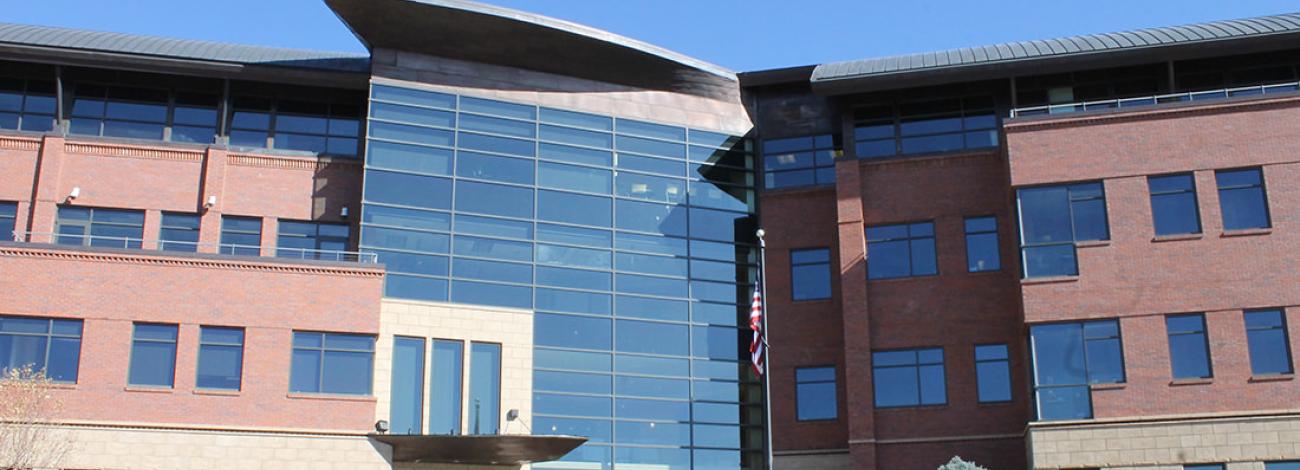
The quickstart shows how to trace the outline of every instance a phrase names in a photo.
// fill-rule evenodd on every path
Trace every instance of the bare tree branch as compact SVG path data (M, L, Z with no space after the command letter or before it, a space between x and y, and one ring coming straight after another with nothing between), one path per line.
M71 450L71 441L52 426L54 418L62 412L62 401L52 391L52 381L41 371L34 371L31 366L4 370L0 377L0 469L17 470L56 468Z

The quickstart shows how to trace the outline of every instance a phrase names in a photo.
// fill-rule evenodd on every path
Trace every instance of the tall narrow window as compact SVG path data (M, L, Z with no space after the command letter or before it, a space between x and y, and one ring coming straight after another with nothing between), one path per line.
M249 217L222 216L222 229L220 245L220 253L236 255L255 256L260 256L262 222L261 218Z
M933 275L937 274L937 265L933 222L866 227L869 258L868 265L868 279L883 279Z
M488 343L472 343L470 363L470 395L469 399L471 430L472 434L497 434L499 429L501 354L501 345Z
M373 362L375 337L370 335L312 332L294 332L290 385L291 392L357 395L370 395L372 386Z
M1244 316L1250 355L1252 375L1288 374L1293 372L1287 327L1283 310L1277 309L1246 311Z
M144 211L66 206L59 206L56 223L57 243L63 245L76 245L121 248L140 248L143 234Z
M1172 374L1174 379L1197 378L1207 378L1212 376L1212 370L1204 314L1192 314L1190 315L1172 315L1166 317L1166 321L1170 353Z
M390 420L390 426L392 434L423 434L423 405L424 359L425 339L397 336L394 340L392 371L392 390Z
M82 330L82 320L5 316L0 316L0 372L13 368L29 366L34 370L43 372L51 381L71 383L77 382Z
M431 376L429 396L430 400L429 433L437 435L461 435L463 367L464 344L460 341L440 340L432 340Z
M801 421L828 420L837 419L836 377L836 371L834 367L807 367L795 369L796 383L797 419Z
M966 246L969 272L997 271L1001 269L1000 262L1000 252L998 240L997 221L996 217L973 217L965 219L965 226Z
M791 274L791 291L792 299L797 301L806 300L829 299L831 294L830 253L827 248L816 248L818 249L790 250Z
M1224 170L1216 172L1217 183L1224 230L1238 230L1260 228L1269 228L1271 224L1262 172L1259 168L1234 170Z
M1192 174L1178 174L1176 175L1154 176L1148 178L1148 185L1150 194L1154 229L1156 236L1201 233L1201 227L1194 180Z
M196 214L163 212L159 238L159 249L164 251L197 252L199 237L200 217Z
M1092 417L1089 384L1124 382L1124 371L1119 326L1117 320L1099 320L1085 322L1063 323L1031 326L1030 332L1033 357L1036 400L1039 420L1084 419Z
M200 332L200 343L198 357L196 384L197 388L228 390L241 390L244 337L244 328L212 327L203 326Z
M0 202L0 241L11 241L19 239L14 232L17 209L16 203L10 202Z
M344 258L343 252L347 250L350 230L348 224L339 224L291 221L280 221L277 243L277 257L301 259L324 259L336 261L350 261Z
M171 388L174 384L175 364L177 345L178 326L173 324L157 324L135 323L129 368L128 384L135 386L164 387Z
M1005 344L995 344L993 345L976 345L975 350L978 396L978 400L983 403L996 402L1006 402L1012 400L1008 349Z
M1017 196L1021 225L1021 243L1024 277L1069 276L1078 275L1074 243L1081 241L1104 240L1109 239L1104 192L1101 182L1074 184L1018 189Z
M875 406L881 408L946 404L946 386L944 370L943 350L938 348L872 352L872 360L875 394Z

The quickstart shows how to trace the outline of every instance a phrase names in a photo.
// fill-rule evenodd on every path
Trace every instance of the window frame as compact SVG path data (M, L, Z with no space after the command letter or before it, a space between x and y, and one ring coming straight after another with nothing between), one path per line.
M376 352L378 339L376 335L361 333L332 332L313 330L293 330L291 337L291 351L289 389L289 394L297 394L354 397L374 397L374 385L376 358ZM366 391L362 393L355 393L331 391L324 391L325 374L330 368L326 366L325 353L330 351L349 353L369 353L369 378L365 382ZM313 391L304 391L294 390L292 353L295 353L300 350L318 352L320 360L317 366L317 382ZM353 349L331 348L325 345L326 338L331 335L361 338L369 338L371 347L367 350ZM299 334L319 335L321 343L320 347L305 347L294 344Z
M278 220L277 225L275 257L293 259L310 259L323 260L326 253L334 252L341 256L351 249L352 225L345 222L341 223L320 221ZM296 233L286 233L283 229L286 223L312 226L314 235L304 235ZM285 238L305 240L311 240L314 248L290 248L282 247L282 242ZM325 226L343 227L348 234L344 237L321 234L321 229ZM343 250L331 250L321 248L323 242L337 242L342 244ZM299 256L292 256L295 252ZM337 259L342 261L347 259Z
M1216 186L1216 195L1218 199L1222 229L1226 232L1257 230L1267 230L1272 228L1272 214L1268 194L1267 183L1262 165L1253 167L1231 168L1215 170ZM1251 189L1259 187L1264 219L1264 226L1228 229L1226 225L1226 214L1223 203L1223 192L1228 191ZM1226 173L1243 172L1246 171L1254 171L1258 173L1259 179L1259 185L1232 186L1225 188L1218 182L1219 174Z
M919 408L948 406L949 402L949 396L947 385L946 352L942 346L932 347L902 348L871 350L872 357L873 408L881 409ZM916 370L917 382L916 404L896 405L887 405L883 406L879 404L879 393L875 393L875 388L881 383L877 378L877 370L883 368L887 369L910 368ZM942 369L944 401L941 403L922 403L925 394L921 374L921 367L939 365ZM915 363L904 365L890 365L880 366L876 364L875 353L889 353L891 352L912 352L915 358ZM922 351L936 351L940 352L940 362L922 362L920 355Z
M1030 348L1030 357L1032 369L1030 373L1031 390L1034 404L1034 421L1045 421L1042 417L1042 404L1039 394L1040 389L1065 388L1077 388L1081 387L1087 390L1089 417L1084 419L1092 419L1094 415L1092 392L1095 385L1123 384L1127 382L1127 366L1125 358L1122 325L1119 318L1105 318L1101 319L1063 321L1039 323L1029 325L1030 329L1028 341ZM1057 325L1076 325L1079 330L1080 347L1082 355L1083 367L1083 383L1067 384L1056 384L1044 385L1039 383L1040 363L1033 328ZM1119 347L1118 355L1121 378L1117 382L1094 382L1088 356L1088 347L1090 339L1098 341L1116 339ZM1085 324L1103 322L1114 322L1117 333L1112 337L1103 337L1087 338Z
M236 131L261 133L265 135L265 140L260 146L252 145L234 144L236 147L313 153L318 155L357 160L362 158L367 139L366 124L368 111L371 105L369 99L354 104L334 96L328 96L323 99L303 96L291 96L281 93L270 93L240 90L231 92L225 118L228 128L225 136L229 137ZM319 133L308 131L286 130L280 129L279 121L282 115L291 116L303 116L325 120L325 130ZM277 138L283 134L320 138L324 144L324 151L318 152L308 150L285 147L277 144ZM357 125L357 134L348 134L344 132L334 133L331 128L336 120L346 120L344 112L336 113L336 107L356 106L358 112L355 118ZM266 128L257 128L253 126L236 126L234 118L237 112L266 114ZM305 112L282 111L282 102L305 103L324 107L324 114L313 114ZM354 149L349 153L330 152L330 139L351 139L356 141ZM254 106L235 106L236 100L257 101L264 101L267 106L263 109L258 109Z
M1044 276L1029 276L1029 257L1025 255L1027 249L1067 245L1071 246L1073 265L1072 273L1064 276L1079 276L1077 249L1080 243L1095 242L1107 242L1111 239L1109 217L1109 209L1105 179L1092 180L1015 187L1016 210L1019 240L1020 264L1022 278L1029 279L1043 277L1052 277L1060 275ZM1066 192L1066 208L1068 215L1070 240L1046 243L1026 243L1025 234L1023 191L1062 187ZM1104 234L1102 238L1079 240L1075 207L1077 202L1083 202L1093 200L1102 200L1102 208L1101 221L1104 226ZM1075 187L1096 184L1100 191L1100 195L1096 196L1076 199L1073 193Z
M973 364L975 365L976 379L977 402L985 404L1011 403L1015 401L1014 380L1011 369L1011 357L1010 345L1007 343L978 343L973 346L972 351ZM979 374L979 364L1001 363L1005 365L1007 372L1007 384L1008 398L1005 400L986 400L979 394L980 388L979 384L985 379ZM1006 356L1000 359L979 359L979 349L982 347L996 347L1001 346Z
M1243 311L1243 324L1247 338L1247 344L1248 358L1250 359L1252 376L1260 377L1283 376L1295 374L1295 366L1293 361L1289 325L1287 321L1286 309L1282 307L1277 308L1253 309ZM1283 339L1282 344L1288 369L1284 372L1259 373L1254 370L1254 362L1250 344L1252 331L1270 331L1272 330L1280 330ZM1268 312L1276 312L1280 320L1280 326L1261 328L1251 328L1245 321L1246 316L1253 314L1266 313Z
M966 253L968 273L998 272L1002 271L1001 247L1000 232L1000 221L996 215L982 215L978 216L963 217L963 223L964 241ZM970 242L972 236L993 234L995 255L993 259L997 262L997 267L990 269L980 269L976 270L972 269L971 246ZM993 220L993 230L979 231L972 232L969 227L970 220L987 219Z
M161 251L184 252L197 252L200 242L199 242L202 223L202 214L170 211L163 211L160 218L159 233L157 244L157 250ZM194 234L195 242L173 240L167 239L164 235L167 230L190 232ZM187 226L173 225L168 225L168 217L193 217L196 223L193 229ZM192 249L181 249L169 248L169 245L176 245L185 248L194 248Z
M476 367L475 357L480 352L475 350L475 346L494 347L496 355L495 372L494 382L496 386L489 395L495 400L492 406L496 411L495 416L490 422L495 427L490 432L484 433L479 432L478 423L483 421L481 414L476 414L474 409L470 409L465 412L469 415L470 435L492 435L499 434L501 430L500 421L503 414L502 405L502 394L505 363L505 348L502 342L469 341L469 363L468 372L469 376L468 387L468 394L465 398L465 406L474 407L474 371Z
M766 190L777 190L832 186L836 183L835 161L843 155L843 145L839 134L817 134L762 140L763 179L762 188ZM811 160L807 166L776 169L768 168L767 159L787 155L806 154L811 154ZM798 172L811 172L812 182L808 184L775 185L775 176L781 174L797 173ZM787 143L807 139L811 145L794 147L780 147L775 151L771 151L767 148L774 143ZM824 181L822 177L826 169L830 171L829 181ZM829 163L823 161L823 156L829 154ZM769 176L773 176L773 181L768 181Z
M795 399L795 413L797 422L831 422L839 420L838 383L838 367L834 364L826 365L799 366L794 369ZM828 383L832 385L832 400L835 404L834 415L828 418L803 418L800 414L799 410L800 396L800 386L811 384L826 384ZM799 381L799 370L828 369L831 371L831 380Z
M14 201L0 201L0 211L0 226L7 227L9 230L0 229L0 241L10 241L21 240L20 236L14 233L19 228L17 225L18 207L18 203ZM13 214L9 216L7 209L12 209Z
M175 323L143 322L132 322L131 346L127 363L127 386L133 388L164 389L168 390L176 388L176 366L179 359L180 325ZM170 344L172 348L172 359L171 363L169 385L143 384L132 383L131 379L133 362L136 356L136 346L138 342L162 344ZM142 325L171 327L175 329L176 339L171 341L151 339L144 339L138 338L138 328Z
M265 230L265 222L264 218L255 216L248 216L224 215L221 216L221 226L219 235L218 252L221 254L247 256L262 256L262 237ZM227 243L223 240L228 233L234 235L249 235L256 234L260 243L256 246ZM258 223L258 229L256 233L249 230L227 228L226 223L227 220L240 220L251 221L256 220ZM243 250L250 250L254 248L258 249L256 254L247 253Z
M199 390L207 390L239 392L243 390L243 373L245 369L247 336L247 329L243 327L208 325L200 325L198 344L196 355L195 378L195 388ZM201 367L203 351L205 346L226 347L239 347L238 382L236 388L212 387L203 387L198 384L198 379L202 371ZM230 330L236 330L240 332L240 344L207 341L203 339L203 331L207 329Z
M863 232L867 250L867 281L873 281L930 277L940 276L937 237L934 220L925 220L921 221L883 224L865 226ZM900 276L872 277L870 260L871 252L871 245L873 241L877 243L884 242L896 242L903 241L907 242L908 274ZM913 243L919 240L929 240L934 254L934 273L916 274L916 268L913 262ZM907 231L907 236L903 238L891 238L872 240L867 234L867 230L874 229L891 228L894 227L904 227ZM928 224L930 228L930 235L912 236L912 226Z
M789 249L790 271L790 291L791 301L796 302L804 302L828 300L834 298L833 289L833 271L831 271L832 259L831 253L829 247L813 247L809 248ZM817 266L820 265L825 265L827 272L826 296L822 297L798 297L796 294L797 290L794 286L798 283L798 278L796 268L812 266ZM826 251L826 261L806 262L795 262L795 252L815 252L818 251Z
M121 242L122 246L108 246L109 248L142 249L146 214L145 210L82 206L78 206L67 204L61 204L56 207L56 215L53 238L56 244L68 246L96 247L96 240L105 240L117 242ZM140 238L103 236L99 236L92 234L96 227L138 228L140 232ZM139 215L140 219L140 226L120 222L96 221L96 212ZM83 209L89 212L86 220L64 219L61 214L65 209L74 210ZM80 235L62 234L61 229L66 226L83 228ZM70 240L79 239L79 243L62 243L65 238Z
M998 100L994 93L974 92L942 96L902 98L858 105L852 108L852 143L858 160L879 160L916 157L966 152L985 151L1001 147L1005 139L1001 131L1002 116L998 112ZM905 139L942 136L959 135L963 145L957 149L922 152L905 152L904 145ZM937 131L933 130L916 133L904 133L902 128L905 121L936 121L943 119L957 119L960 128L956 130ZM955 111L932 111L904 116L903 107L907 105L941 102L947 100L955 100L959 105ZM892 142L894 151L888 154L864 156L857 148L864 142ZM992 146L971 146L967 141L968 134L982 131L993 131L997 136ZM891 125L891 134L887 137L859 137L859 128L886 125ZM968 127L968 119L992 115L994 121L991 127ZM858 116L858 111L873 108L881 110L890 109L890 118ZM989 107L985 107L969 104L982 99L989 99Z
M1191 380L1212 379L1214 375L1213 358L1209 340L1208 321L1205 313L1184 313L1164 315L1166 326L1166 336L1169 350L1171 378L1175 380ZM1206 367L1207 375L1198 377L1188 376L1178 376L1174 365L1173 336L1188 336L1197 334L1201 335L1206 361ZM1170 329L1169 320L1175 318L1189 318L1196 317L1200 320L1201 331L1175 331Z
M17 76L7 76L2 79L23 83L20 90L8 90L21 96L22 101L17 110L0 110L0 114L8 114L16 116L16 125L13 129L3 128L10 131L40 133L53 132L57 130L57 84L54 80L45 80L36 78ZM48 113L27 109L31 96L47 98L54 104L54 108ZM48 118L49 128L37 130L27 128L27 118ZM44 94L38 91L33 92L33 83L39 83L47 85L51 88L50 94Z
M49 376L42 372L51 382L61 384L75 384L79 382L81 361L81 353L84 345L85 323L83 319L51 317L12 315L0 315L0 318L6 318L33 320L42 320L46 322L46 333L5 332L0 330L0 336L33 336L45 338L45 349L43 353L43 366L36 370L43 371L49 371L49 358L54 338L74 338L78 341L76 367L74 368L72 380L60 380ZM77 335L54 333L54 321L64 321L77 323L81 332ZM6 370L9 366L0 365L0 371ZM33 366L38 365L32 362Z
M1152 229L1156 237L1166 237L1184 235L1201 234L1204 230L1195 175L1193 172L1182 172L1147 176L1149 199L1152 216ZM1195 230L1190 232L1182 232L1160 233L1156 211L1156 203L1157 197L1166 196L1176 196L1189 193L1192 202L1195 225ZM1155 191L1151 185L1153 180L1167 178L1180 177L1186 176L1190 181L1191 185L1190 189L1171 191Z

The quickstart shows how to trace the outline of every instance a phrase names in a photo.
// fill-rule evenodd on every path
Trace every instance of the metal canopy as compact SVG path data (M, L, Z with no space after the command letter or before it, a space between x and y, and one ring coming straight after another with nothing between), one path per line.
M735 74L721 67L642 42L585 26L534 14L461 0L324 0L367 47L399 50L446 58L512 67L647 89L666 90L710 96L726 90L733 95L736 82Z
M587 441L584 437L552 435L409 435L369 434L372 439L392 446L392 460L396 463L448 463L478 465L516 465L557 460Z

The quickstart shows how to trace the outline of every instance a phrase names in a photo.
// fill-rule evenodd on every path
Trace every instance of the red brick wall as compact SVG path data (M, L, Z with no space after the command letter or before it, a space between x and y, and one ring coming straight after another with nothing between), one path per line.
M1022 185L1099 179L1104 181L1112 240L1078 248L1080 276L1048 282L1025 281L1022 286L1025 320L1031 323L1087 318L1121 318L1127 385L1093 392L1096 417L1113 417L1286 408L1300 399L1300 390L1291 382L1251 382L1241 309L1300 306L1300 289L1293 274L1300 271L1300 205L1300 157L1299 98L1271 98L1080 117L1066 117L1008 123L1007 128L1012 183ZM1273 228L1244 236L1224 233L1213 170L1262 165ZM1155 241L1146 177L1153 174L1194 171L1203 236L1173 241ZM1214 372L1212 384L1171 385L1168 345L1163 315L1206 311ZM1297 325L1293 307L1289 325Z

